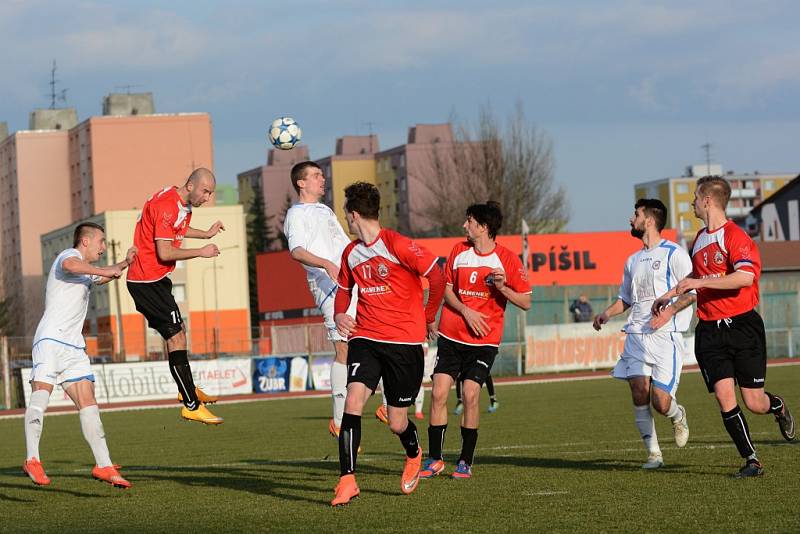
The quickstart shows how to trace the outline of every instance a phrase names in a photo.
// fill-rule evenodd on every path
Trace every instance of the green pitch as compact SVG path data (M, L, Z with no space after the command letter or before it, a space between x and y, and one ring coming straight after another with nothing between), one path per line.
M77 415L46 417L41 452L52 486L35 488L19 469L25 454L21 419L0 420L0 531L5 532L168 532L279 531L288 532L415 531L493 532L512 531L800 531L800 445L784 442L772 417L747 415L766 474L761 479L733 480L731 476L742 464L722 425L714 399L705 392L698 373L685 374L678 398L687 408L691 433L688 446L680 451L673 445L671 427L660 415L657 427L666 465L653 473L639 469L646 456L635 428L626 384L610 379L558 383L498 386L500 408L495 415L486 414L486 393L473 479L453 480L446 476L423 481L411 496L402 495L399 487L403 458L399 440L371 416L378 402L373 396L363 421L363 448L357 476L362 496L347 507L332 510L328 504L338 477L337 444L326 432L331 403L326 399L301 399L220 405L213 410L227 420L220 428L179 421L178 407L102 414L112 456L134 488L122 491L91 479L92 456L80 433ZM768 375L769 390L783 394L796 415L800 415L800 366L770 368ZM460 438L456 417L451 415L446 445L447 474L451 473ZM417 423L427 451L427 420Z

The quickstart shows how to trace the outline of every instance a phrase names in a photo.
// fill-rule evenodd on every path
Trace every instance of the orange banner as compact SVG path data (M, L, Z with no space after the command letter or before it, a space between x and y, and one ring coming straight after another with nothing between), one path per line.
M569 285L615 285L621 283L624 264L629 255L642 247L641 240L634 238L626 231L614 232L569 233L557 234L540 234L528 236L528 256L529 280L532 286ZM459 238L429 238L416 240L438 256L446 258L454 245L462 239ZM497 242L519 255L523 252L521 235L497 236ZM662 232L663 238L676 241L676 230L670 229Z

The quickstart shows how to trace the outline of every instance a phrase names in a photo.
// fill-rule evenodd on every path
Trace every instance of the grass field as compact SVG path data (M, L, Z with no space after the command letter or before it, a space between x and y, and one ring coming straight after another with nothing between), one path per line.
M443 531L489 532L522 531L739 531L800 532L800 445L784 442L771 416L749 416L750 427L767 474L759 479L735 480L730 477L742 463L723 428L714 399L705 392L698 373L687 373L678 395L688 410L691 435L687 448L675 449L669 422L659 416L658 429L666 466L656 472L644 472L639 467L646 456L636 431L626 384L609 379L497 387L501 406L495 415L483 414L473 479L462 482L445 476L423 481L410 497L400 494L399 479L403 460L399 440L371 416L363 418L363 453L359 458L358 480L363 493L348 507L332 509L328 504L339 473L336 442L326 434L329 409L328 399L300 399L220 405L215 411L227 421L216 429L179 421L177 408L105 413L103 418L113 461L119 462L134 488L123 491L90 479L91 454L81 435L77 414L46 418L41 452L52 486L38 489L19 470L25 453L21 419L0 420L0 532L92 532L357 531L404 532ZM800 416L800 366L771 367L768 376L769 390L781 393ZM461 439L452 415L445 450L449 473ZM427 421L418 426L427 451ZM375 396L368 406L373 410L378 404Z

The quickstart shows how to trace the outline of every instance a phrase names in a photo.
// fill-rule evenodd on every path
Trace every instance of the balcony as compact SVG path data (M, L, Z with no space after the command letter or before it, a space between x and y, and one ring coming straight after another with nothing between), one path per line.
M755 198L758 196L758 192L756 189L748 188L741 189L733 189L731 192L731 199L744 198Z

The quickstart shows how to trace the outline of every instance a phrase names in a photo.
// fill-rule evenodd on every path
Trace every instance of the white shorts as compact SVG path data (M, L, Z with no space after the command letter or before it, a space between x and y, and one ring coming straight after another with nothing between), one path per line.
M55 385L61 385L66 382L76 382L82 379L88 379L94 383L95 379L89 358L84 349L65 344L54 340L44 339L36 343L32 350L33 367L30 380Z
M334 319L334 302L338 285L329 278L325 277L316 280L312 279L308 280L309 289L317 306L323 314L324 319L324 323L328 331L328 339L333 342L340 341L347 342L346 337L340 335L336 327ZM356 314L357 296L357 292L354 288L350 304L346 313L355 319Z
M681 333L671 332L656 332L643 334L627 334L624 346L624 351L612 372L613 377L626 380L638 376L646 376L652 378L652 385L668 393L674 398L678 387L683 363L684 349L684 341Z

